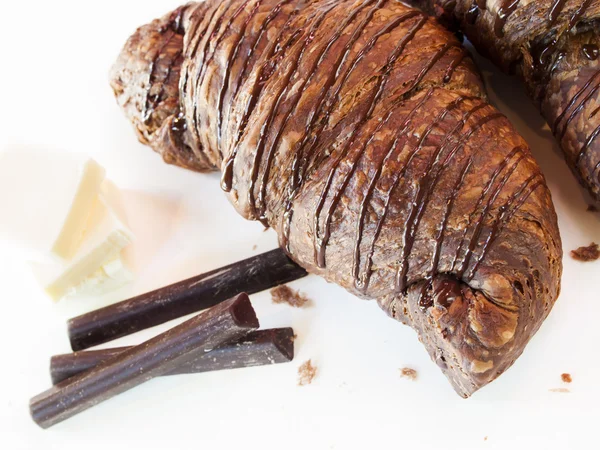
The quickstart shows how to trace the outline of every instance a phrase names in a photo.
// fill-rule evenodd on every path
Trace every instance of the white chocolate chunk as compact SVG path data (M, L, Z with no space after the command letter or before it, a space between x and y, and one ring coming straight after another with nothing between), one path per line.
M87 280L93 278L103 268L104 273L114 271L114 266L109 264L117 259L123 248L130 244L133 238L133 234L126 225L126 218L121 214L117 213L117 208L112 207L116 199L114 193L116 189L111 183L109 190L103 189L103 194L97 201L87 226L83 241L72 260L62 264L48 264L32 263L32 268L35 276L43 289L52 299L56 301L73 292Z
M25 255L25 259L31 259L37 261L67 261L73 258L81 243L85 230L105 176L105 170L93 160L73 154L24 150L11 150L0 155L0 209L2 216L0 223L0 237Z

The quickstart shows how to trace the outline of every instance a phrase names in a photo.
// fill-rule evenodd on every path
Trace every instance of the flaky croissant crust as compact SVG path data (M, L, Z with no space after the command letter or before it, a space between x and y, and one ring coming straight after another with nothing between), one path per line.
M208 1L185 6L137 31L127 43L112 73L112 84L119 102L134 124L141 141L150 145L168 162L199 171L222 170L222 185L234 207L247 219L260 220L277 230L282 247L302 266L364 298L376 298L384 310L397 319L414 327L428 350L461 395L467 396L497 377L513 363L547 315L560 292L561 246L553 205L543 177L524 142L505 117L487 103L479 74L457 39L426 15L392 0L246 0Z

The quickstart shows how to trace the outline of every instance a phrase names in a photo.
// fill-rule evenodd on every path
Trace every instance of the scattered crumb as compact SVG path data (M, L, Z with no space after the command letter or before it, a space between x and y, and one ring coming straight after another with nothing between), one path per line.
M256 245L254 245L252 249L253 251L257 250L258 246Z
M415 382L418 377L418 372L415 370L411 368L402 368L401 370L400 368L401 378L405 378Z
M593 243L586 247L581 247L576 250L571 251L571 255L573 259L580 261L586 262L598 260L600 257L600 248L597 243Z
M298 338L298 336L295 332L292 339L294 341L296 341Z
M484 441L487 441L488 440L488 436L485 436L484 439Z
M285 286L279 286L271 290L271 294L273 303L278 304L282 304L286 303L291 306L297 308L301 308L305 306L311 302L306 296L294 290L289 287L284 285Z
M305 386L311 384L315 377L317 373L317 368L312 365L312 360L308 360L303 364L299 367L298 372L299 377L298 382L298 386Z
M562 375L561 373L561 378L564 383L571 383L572 381L572 376L568 373L563 373Z
M551 392L558 393L570 393L570 390L565 388L554 388L556 389L552 389L548 390Z

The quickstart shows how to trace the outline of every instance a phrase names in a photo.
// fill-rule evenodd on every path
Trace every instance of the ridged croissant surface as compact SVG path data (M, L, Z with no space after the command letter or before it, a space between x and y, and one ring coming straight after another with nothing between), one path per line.
M238 212L248 219L262 221L277 230L281 245L300 265L359 296L377 300L386 313L416 329L424 345L460 395L467 396L497 377L515 361L549 312L559 293L561 269L561 244L553 205L544 179L527 146L504 116L488 104L476 69L456 38L428 17L393 0L328 1L272 0L207 1L188 5L138 30L129 40L112 74L112 84L119 102L135 126L141 140L154 148L168 162L199 171L222 170L222 187Z
M596 200L600 201L600 0L407 0L407 2L423 8L437 16L450 27L461 29L481 52L487 55L507 72L515 73L524 81L530 95L548 122L563 151L567 162L581 183Z

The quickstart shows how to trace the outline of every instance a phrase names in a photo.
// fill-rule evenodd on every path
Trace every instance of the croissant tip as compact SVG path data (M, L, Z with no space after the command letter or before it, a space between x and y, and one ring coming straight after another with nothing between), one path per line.
M463 398L468 398L507 370L521 353L532 334L519 326L519 311L495 299L489 298L489 295L452 275L439 275L430 280L416 283L410 287L401 302L405 302L407 308L398 308L398 301L386 303L397 313L401 309L409 312L410 316L408 323L416 330L431 356L446 376L456 392Z

